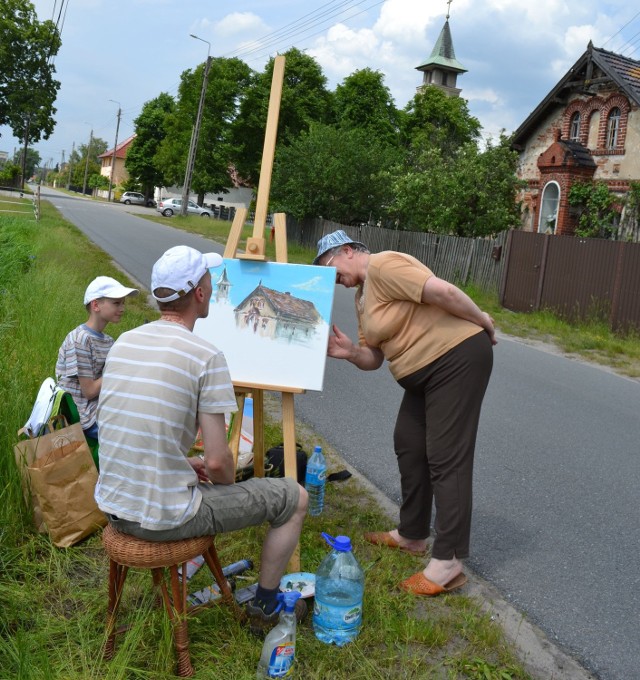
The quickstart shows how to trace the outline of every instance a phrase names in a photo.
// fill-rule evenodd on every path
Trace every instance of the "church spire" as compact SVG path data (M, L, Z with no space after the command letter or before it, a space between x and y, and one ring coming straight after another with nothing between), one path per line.
M436 86L450 96L459 96L461 90L456 87L457 75L467 71L456 58L449 23L451 0L448 0L445 23L427 61L416 69L423 72L423 83L419 90L429 86Z

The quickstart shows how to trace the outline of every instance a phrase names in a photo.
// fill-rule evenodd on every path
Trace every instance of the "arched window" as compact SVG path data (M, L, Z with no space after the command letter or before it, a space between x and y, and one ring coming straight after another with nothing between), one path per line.
M581 117L580 112L575 112L571 117L570 123L569 138L572 141L579 141L580 137L580 127Z
M538 227L538 233L545 233L554 234L556 230L560 189L556 182L549 182L544 188L542 196L540 215Z
M617 146L620 124L621 113L619 107L613 107L609 113L607 120L606 143L606 149L615 149Z

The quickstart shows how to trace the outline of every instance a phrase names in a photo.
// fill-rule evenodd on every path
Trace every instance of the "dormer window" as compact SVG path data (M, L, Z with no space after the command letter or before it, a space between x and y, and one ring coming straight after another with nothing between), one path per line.
M615 107L610 110L607 120L606 139L606 149L616 149L618 142L618 138L620 126L621 110L617 107Z
M575 112L572 116L570 122L569 138L571 142L572 141L578 142L580 138L580 125L581 119L580 112Z

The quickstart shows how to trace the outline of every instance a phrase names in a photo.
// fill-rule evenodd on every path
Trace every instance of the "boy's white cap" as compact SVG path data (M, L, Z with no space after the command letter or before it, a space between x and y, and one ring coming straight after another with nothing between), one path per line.
M125 287L116 280L110 277L104 276L99 276L90 283L85 292L84 301L85 305L92 301L103 297L117 299L138 295L139 289Z
M190 247L182 245L171 248L165 252L159 260L153 266L151 281L151 290L154 298L161 302L168 302L178 299L193 290L209 268L220 266L223 262L222 256L216 253L209 253L203 254ZM166 288L176 292L166 297L158 297L154 292L159 288Z

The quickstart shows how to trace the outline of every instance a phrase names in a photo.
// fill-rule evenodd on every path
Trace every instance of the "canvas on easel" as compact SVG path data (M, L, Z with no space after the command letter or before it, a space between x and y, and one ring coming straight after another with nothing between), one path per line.
M213 290L208 317L197 321L193 332L206 339L215 338L215 345L223 349L233 384L260 384L274 390L298 389L322 391L335 285L335 269L301 265L225 258L223 265L211 271Z

